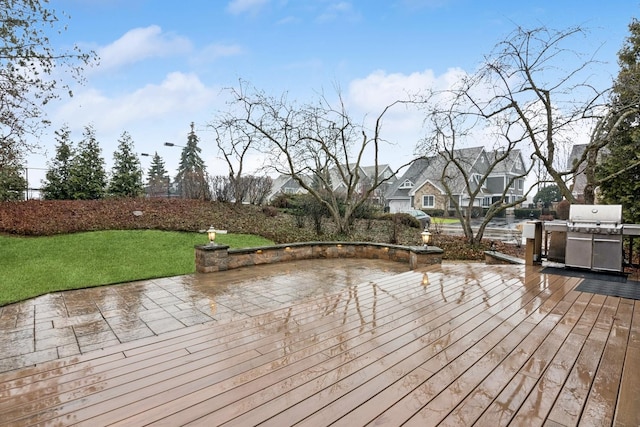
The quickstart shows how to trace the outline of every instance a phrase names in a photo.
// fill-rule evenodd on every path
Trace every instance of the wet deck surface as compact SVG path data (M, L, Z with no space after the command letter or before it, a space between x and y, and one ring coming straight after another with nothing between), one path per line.
M319 260L206 275L186 276L58 294L0 308L0 367L0 425L59 424L185 425L353 425L536 425L555 426L586 425L640 425L640 409L636 403L640 385L640 302L574 291L582 279L542 273L539 267L445 264L407 273L405 265L366 260Z

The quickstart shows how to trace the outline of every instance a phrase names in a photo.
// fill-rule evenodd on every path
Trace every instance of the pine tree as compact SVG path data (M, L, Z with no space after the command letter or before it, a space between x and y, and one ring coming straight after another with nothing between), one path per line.
M204 199L209 197L209 193L204 162L200 156L201 149L198 146L198 138L194 130L194 124L192 121L191 126L191 130L188 136L187 144L183 149L176 179L178 186L179 193L183 198Z
M23 166L14 144L7 144L5 145L0 145L0 201L11 201L24 200L28 184L23 175Z
M78 152L73 161L71 171L72 198L84 200L101 199L104 195L107 183L106 179L105 164L104 160L101 156L101 149L96 139L94 127L87 125L83 134L83 139L78 146Z
M126 131L122 133L117 150L113 153L114 163L111 180L109 186L109 192L112 196L121 197L139 197L143 194L142 171L139 158L134 151L134 144L130 135Z
M57 141L55 158L49 164L49 168L45 175L46 179L43 181L42 194L45 199L56 200L72 199L73 197L70 178L72 163L75 153L75 149L70 138L70 129L65 125L59 130L55 132Z
M610 141L607 146L607 152L598 166L597 173L600 184L601 197L604 202L611 204L622 204L625 222L640 223L640 111L637 106L640 92L640 22L634 19L629 26L630 34L618 54L620 70L614 85L611 106L613 113L610 122L617 122L616 126L608 136Z
M148 173L148 178L147 183L149 196L154 197L160 197L169 196L169 185L170 185L168 173L165 167L164 160L155 151Z

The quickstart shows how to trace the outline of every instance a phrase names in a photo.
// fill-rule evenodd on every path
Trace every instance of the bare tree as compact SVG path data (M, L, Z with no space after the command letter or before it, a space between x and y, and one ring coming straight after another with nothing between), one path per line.
M557 185L563 197L573 203L577 202L572 190L572 180L579 172L586 175L585 201L593 204L595 188L604 180L615 179L615 174L605 177L597 177L595 172L599 154L617 133L622 123L638 112L638 96L633 97L632 102L614 107L606 104L607 90L599 90L590 83L591 69L598 61L565 47L574 38L586 35L580 26L557 32L543 27L530 30L518 28L503 41L499 42L477 72L462 79L457 87L445 93L433 94L426 103L428 136L420 148L423 154L431 151L441 158L442 182L463 225L467 239L472 243L479 241L489 220L500 212L523 201L527 194L516 200L510 198L507 204L505 191L489 205L484 219L474 235L470 225L473 206L492 170L508 159L510 154L518 149L532 159L525 172L538 171L537 184L549 182ZM469 175L470 170L459 150L472 143L477 144L479 140L487 146L492 146L495 154L475 178ZM567 167L567 153L579 134L590 137L583 154ZM462 205L454 196L460 193L462 185L469 202ZM456 183L451 181L453 176L462 176L465 181ZM522 178L525 174L513 175L510 180Z
M485 59L485 63L476 74L467 80L458 94L466 97L473 106L471 113L484 120L490 126L498 126L504 137L517 133L518 146L530 147L531 159L540 162L541 168L559 188L564 198L572 202L577 201L571 190L570 180L580 169L585 167L589 157L607 145L600 139L592 139L586 152L568 169L565 160L566 147L574 142L581 129L591 129L599 118L606 91L598 90L589 83L591 67L598 63L592 58L564 47L572 39L586 34L580 26L561 31L554 31L544 27L530 30L518 28L508 37L497 45L493 53ZM485 93L492 94L488 98Z
M231 202L233 198L233 195L231 187L228 176L212 175L208 175L208 186L210 193L210 199L215 200L221 202Z
M227 113L222 115L213 122L208 125L215 133L218 150L226 162L229 169L229 179L230 189L233 193L232 199L238 204L242 203L245 199L249 190L247 185L249 181L243 179L243 170L245 161L250 151L258 149L256 141L259 137L254 129L247 126L243 120L235 118L231 114Z
M381 136L382 121L386 112L400 101L387 106L377 118L370 135L365 127L354 122L348 113L338 90L338 99L335 106L321 95L315 103L299 105L288 100L286 94L276 99L241 82L239 87L231 90L235 106L239 112L237 116L260 137L260 147L266 162L276 173L289 175L316 200L326 206L337 228L338 233L348 235L351 229L353 215L360 206L368 200L377 188L391 177L380 178L378 170L380 147L384 142ZM365 191L361 191L362 165L366 158L372 159L375 167L373 180Z
M515 207L525 201L530 190L520 195L514 196L510 190L519 182L524 180L533 167L533 161L527 167L522 161L521 153L518 147L527 135L510 131L511 123L505 122L490 123L495 131L491 134L493 150L488 152L482 147L469 148L465 145L475 140L474 130L481 124L475 110L475 104L469 101L470 86L461 91L447 94L441 107L430 105L426 122L427 135L418 150L423 153L435 153L429 160L428 168L440 175L432 177L445 192L449 201L461 223L466 240L473 245L479 243L488 224L497 216L509 208ZM493 174L499 171L504 178L498 187L488 196L487 185ZM471 221L480 208L486 210L474 234ZM491 197L488 203L483 203L487 197ZM438 94L442 100L444 94ZM499 194L495 195L497 189Z
M248 187L247 196L248 200L250 204L258 205L262 205L265 201L270 193L272 188L272 179L267 176L260 177L256 176L249 176L245 178L249 181L247 187Z
M11 148L22 154L35 148L33 143L29 141L29 135L38 136L49 123L44 117L43 106L60 96L60 89L71 95L71 89L68 82L64 82L55 74L60 71L65 71L78 82L82 82L84 67L96 63L97 56L93 51L83 52L78 46L62 51L53 48L50 39L55 33L65 31L66 25L61 22L59 11L50 8L47 1L35 0L0 0L0 149Z

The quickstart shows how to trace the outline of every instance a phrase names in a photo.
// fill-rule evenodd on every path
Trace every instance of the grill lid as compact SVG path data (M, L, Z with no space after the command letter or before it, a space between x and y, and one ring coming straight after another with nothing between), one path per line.
M593 224L599 224L603 226L618 226L622 221L622 205L570 205L569 222L578 225L586 223Z
M622 222L622 205L571 205L568 225L569 231L583 233L606 234L617 234L621 233L623 229Z

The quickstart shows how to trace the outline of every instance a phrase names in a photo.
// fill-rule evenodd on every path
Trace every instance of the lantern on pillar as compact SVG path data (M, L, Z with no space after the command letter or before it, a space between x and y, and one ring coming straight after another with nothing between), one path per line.
M429 243L431 242L431 238L432 236L428 229L425 229L421 234L421 236L422 242L426 249L427 248L428 248Z
M207 233L209 241L209 246L214 246L216 245L215 241L216 235L216 231L214 227L212 226L211 225L207 231Z

